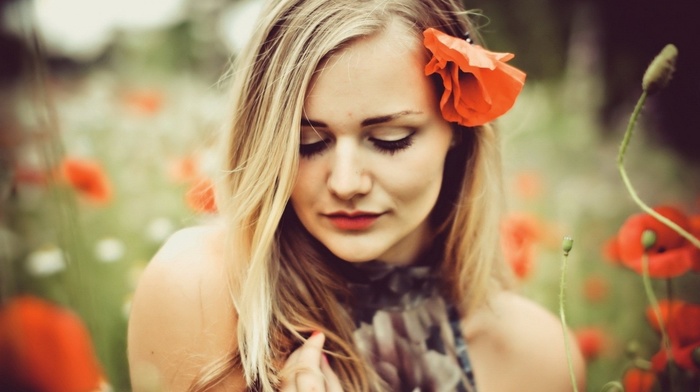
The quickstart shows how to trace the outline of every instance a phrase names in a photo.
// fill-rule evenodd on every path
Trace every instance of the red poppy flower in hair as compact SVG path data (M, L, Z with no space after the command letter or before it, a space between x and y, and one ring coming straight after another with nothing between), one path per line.
M505 63L514 57L513 54L491 52L466 40L454 37L432 28L424 30L424 45L433 55L425 69L426 75L439 74L442 78L445 89L440 101L440 105L443 117L448 121L470 127L482 125L495 119L508 111L513 105L523 86L526 77L525 73Z

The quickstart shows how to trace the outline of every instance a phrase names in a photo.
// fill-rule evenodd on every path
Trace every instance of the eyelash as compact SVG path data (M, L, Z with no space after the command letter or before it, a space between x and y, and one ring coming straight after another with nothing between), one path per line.
M393 155L410 147L413 143L414 132L399 140L389 141L378 139L370 139L376 148L381 152L389 155ZM300 144L300 155L305 158L309 158L321 153L327 148L328 143L325 139L317 142L308 144Z

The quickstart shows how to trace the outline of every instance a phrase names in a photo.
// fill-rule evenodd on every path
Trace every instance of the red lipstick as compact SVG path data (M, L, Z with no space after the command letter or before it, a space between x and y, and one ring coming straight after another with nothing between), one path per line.
M374 223L381 215L381 214L372 213L360 211L356 211L352 212L337 212L326 215L332 225L341 230L354 231L358 231L365 230L371 227Z

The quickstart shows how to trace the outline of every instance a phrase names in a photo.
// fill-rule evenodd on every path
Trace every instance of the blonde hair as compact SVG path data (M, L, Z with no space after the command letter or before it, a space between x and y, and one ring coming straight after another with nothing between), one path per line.
M362 361L352 343L353 320L343 304L348 293L324 261L329 255L301 225L287 204L293 188L299 157L299 135L306 92L316 71L325 60L359 38L378 33L392 21L402 21L419 40L423 30L430 26L455 36L474 31L458 0L273 0L267 2L253 38L234 64L230 123L224 133L225 165L227 170L217 187L217 203L231 230L231 246L235 248L236 258L244 260L232 276L232 294L238 315L238 350L202 373L189 390L205 390L222 379L237 366L243 372L250 389L273 391L280 384L277 374L288 354L303 341L306 333L315 330L323 331L327 338L325 348L345 390L385 390L378 375ZM445 240L445 260L443 264L450 299L464 312L484 302L491 288L502 285L506 280L499 256L497 231L502 201L500 157L497 135L491 126L467 129L455 126L461 140L448 154L441 193L432 217Z

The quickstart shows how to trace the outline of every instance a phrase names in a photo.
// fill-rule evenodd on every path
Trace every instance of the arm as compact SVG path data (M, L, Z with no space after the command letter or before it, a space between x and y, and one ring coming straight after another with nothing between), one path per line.
M186 229L174 234L154 257L141 277L133 299L128 332L128 357L133 390L137 392L154 390L185 391L203 368L233 352L236 347L236 316L229 293L226 268L220 246L221 229L212 226ZM241 373L233 372L220 386L222 390L244 391L245 384Z

